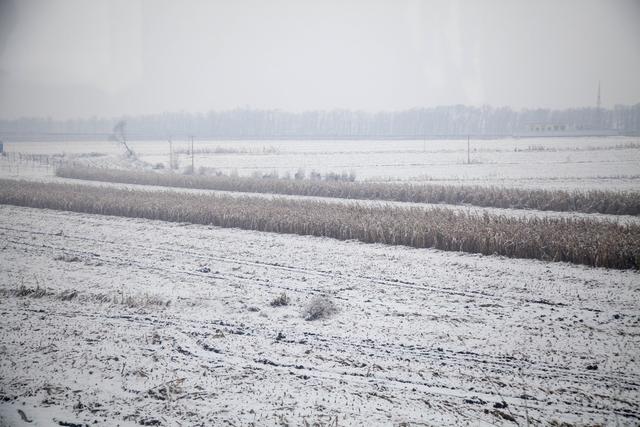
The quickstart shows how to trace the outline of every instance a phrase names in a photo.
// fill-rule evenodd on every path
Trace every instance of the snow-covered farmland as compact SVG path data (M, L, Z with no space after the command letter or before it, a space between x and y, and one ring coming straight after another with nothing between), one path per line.
M640 276L636 270L620 271L564 264L276 234L0 205L0 425L100 424L111 425L467 425L608 425L637 425L640 420ZM418 181L581 189L640 189L640 141L632 138L554 139L471 141L471 164L466 164L466 141L196 141L195 165L251 176L252 172L355 171L358 180ZM169 160L168 142L131 142L139 161L125 159L116 143L5 143L6 157L0 158L1 177L78 183L52 175L56 161L74 160L89 165L146 169ZM637 224L638 217L497 209L440 205L444 208L513 216L573 216ZM304 320L303 311L315 295L333 301L338 311L321 320ZM190 165L187 142L173 141L182 167ZM144 191L166 191L170 188L93 182ZM15 154L50 154L48 164ZM285 292L289 305L271 305ZM172 189L195 194L210 190Z
M377 424L486 425L558 423L636 425L640 418L639 313L640 282L636 271L617 271L534 261L516 260L218 228L0 206L0 261L2 408L7 423L20 422L20 411L36 425L49 425L53 419L64 422L133 425L219 425L226 421L234 425L312 424L367 425ZM327 319L305 321L300 313L314 295L329 296L339 311ZM273 307L270 303L284 291L290 298L289 306Z
M225 173L236 173L247 176L257 172L262 173L276 172L281 176L294 173L299 169L322 172L354 172L359 180L421 181L469 184L523 186L539 188L604 189L637 189L640 185L640 140L636 138L610 137L606 138L546 138L482 140L471 140L468 165L467 140L440 140L414 141L396 140L374 141L301 141L288 140L234 141L195 141L195 167L215 168ZM113 163L113 156L122 153L121 147L112 142L21 142L5 144L5 150L11 152L78 155L87 153L106 154L111 156L85 157L85 163L101 165ZM169 163L169 143L165 141L133 141L129 144L142 160L150 164ZM174 140L172 145L182 167L191 165L191 157L187 153L190 148L189 141Z

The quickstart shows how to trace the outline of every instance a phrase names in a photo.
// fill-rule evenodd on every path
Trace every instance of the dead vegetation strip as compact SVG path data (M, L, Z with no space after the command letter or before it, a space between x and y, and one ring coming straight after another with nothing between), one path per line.
M242 177L236 176L184 175L178 174L90 167L72 164L58 167L55 174L60 177L105 182L226 191L338 198L362 200L378 200L417 203L467 205L498 208L529 209L548 211L596 213L619 215L640 215L640 192L590 190L585 191L543 190L497 187L432 184L385 183L337 181L329 181Z
M75 300L94 303L119 305L131 308L166 307L170 305L171 300L165 299L158 295L145 293L137 294L130 294L119 292L113 292L109 294L103 293L93 293L89 294L83 293L75 289L69 289L57 292L43 287L38 283L33 286L29 286L22 283L14 288L6 289L0 289L0 296L37 299L46 298L56 299L62 301L70 301Z
M13 205L107 215L199 224L287 234L308 235L347 240L464 252L553 261L563 261L599 267L626 269L640 266L640 225L632 224L624 225L579 218L514 218L501 215L477 214L442 208L399 208L391 206L373 206L302 200L270 199L259 197L234 197L215 195L189 194L169 191L151 192L91 186L6 180L0 180L0 203Z

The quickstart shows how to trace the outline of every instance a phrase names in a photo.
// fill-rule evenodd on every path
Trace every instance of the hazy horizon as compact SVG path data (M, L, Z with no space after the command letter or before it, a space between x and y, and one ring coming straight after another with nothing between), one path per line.
M230 2L107 1L98 3L75 0L25 1L0 0L0 119L34 116L62 119L93 116L112 117L182 111L203 112L240 108L275 109L294 112L339 109L370 111L390 111L446 105L508 106L516 110L528 108L575 108L595 106L598 83L602 84L602 106L640 103L640 2L634 0L541 2L510 1L456 2L430 1L315 2L283 0L266 3L253 0Z

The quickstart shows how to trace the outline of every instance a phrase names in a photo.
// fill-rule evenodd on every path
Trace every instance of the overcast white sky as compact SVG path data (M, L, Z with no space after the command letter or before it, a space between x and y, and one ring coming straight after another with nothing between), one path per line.
M598 80L602 81L603 105L640 103L640 0L471 0L467 1L391 0L230 0L226 1L166 0L0 0L0 117L43 116L61 118L183 111L195 112L239 107L274 108L293 111L340 108L375 111L457 104L557 108L595 105Z

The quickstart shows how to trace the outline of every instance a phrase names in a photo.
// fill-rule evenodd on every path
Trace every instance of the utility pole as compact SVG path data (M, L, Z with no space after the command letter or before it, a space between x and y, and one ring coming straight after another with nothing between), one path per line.
M192 168L191 170L192 174L195 174L194 163L194 139L193 135L190 136L191 142L191 152Z
M468 156L467 164L470 164L470 137L468 134L467 143L468 148L467 152Z
M603 126L602 120L601 99L601 83L599 80L598 85L597 97L596 116L596 126L599 131Z

